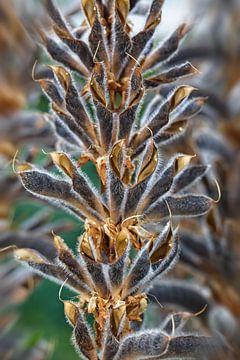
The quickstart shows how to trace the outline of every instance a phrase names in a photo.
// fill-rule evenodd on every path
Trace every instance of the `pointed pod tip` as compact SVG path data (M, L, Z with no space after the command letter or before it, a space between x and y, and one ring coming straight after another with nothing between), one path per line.
M31 164L27 163L21 163L23 164L18 164L14 167L16 171L16 173L20 175L21 177L21 173L23 173L29 171L33 169L33 166Z
M61 250L65 248L65 245L64 241L61 237L57 235L52 231L54 243L54 245L57 251L60 252Z
M192 30L193 26L193 24L183 23L184 24L180 25L180 36L182 37L187 33Z

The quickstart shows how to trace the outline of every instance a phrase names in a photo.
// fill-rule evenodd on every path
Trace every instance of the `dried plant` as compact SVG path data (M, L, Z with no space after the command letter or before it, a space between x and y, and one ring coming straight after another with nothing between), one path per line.
M52 111L48 118L54 129L58 139L58 151L48 153L62 175L57 175L28 163L18 164L17 171L25 188L32 193L71 212L84 224L85 230L79 240L76 257L60 236L53 235L58 257L52 261L39 252L27 247L15 250L16 257L40 274L71 288L77 294L74 301L64 301L64 311L73 331L73 340L76 348L86 359L146 359L211 357L218 347L218 341L210 337L180 331L191 314L181 313L170 316L159 328L152 330L141 329L148 302L147 292L155 280L171 269L179 255L179 243L176 218L201 216L207 213L216 201L205 195L190 193L180 194L207 172L207 166L189 165L193 155L178 153L167 160L162 157L161 146L168 146L185 131L188 119L200 111L205 99L194 96L193 87L183 85L176 87L162 100L155 92L162 85L195 73L195 68L188 62L172 67L168 67L168 61L176 51L179 43L190 28L185 24L179 27L161 46L154 48L153 35L161 19L162 0L155 0L151 3L143 31L133 35L127 17L138 1L82 1L82 8L86 18L81 27L74 29L69 26L51 0L46 0L45 4L53 23L54 37L39 30L41 40L54 60L63 64L50 66L52 73L49 78L36 78L50 100ZM95 163L102 189L96 189L80 167L88 161ZM94 335L87 322L90 316L94 320ZM86 23L89 27L88 43L82 39L87 30ZM85 84L81 89L79 77L84 78Z

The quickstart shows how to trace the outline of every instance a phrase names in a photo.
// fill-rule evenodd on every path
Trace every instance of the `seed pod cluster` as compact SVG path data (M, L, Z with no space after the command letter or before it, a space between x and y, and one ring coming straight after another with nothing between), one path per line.
M49 153L50 158L59 171L59 176L29 163L21 164L16 168L23 185L28 191L74 214L84 225L84 231L78 241L75 255L60 236L53 235L57 256L53 261L28 248L15 250L16 257L37 272L71 288L76 294L76 301L64 301L64 313L73 329L73 341L77 350L87 359L116 359L166 358L192 356L209 353L217 347L216 341L208 337L169 332L169 321L161 328L151 331L140 331L149 300L147 292L156 278L160 277L172 268L179 256L179 239L176 224L178 218L202 216L214 206L214 200L206 195L190 193L186 190L208 171L208 167L190 164L194 154L177 153L167 160L162 159L161 146L167 146L184 133L189 118L200 111L206 98L196 96L194 87L183 85L176 86L163 98L157 93L161 85L195 73L196 69L188 62L175 67L169 66L168 61L176 51L179 43L190 28L185 24L179 27L161 46L154 48L153 35L161 19L163 0L152 0L143 29L133 35L127 16L138 2L126 0L104 1L98 0L82 1L82 10L86 18L82 26L77 29L70 27L52 0L45 0L45 5L53 24L53 36L38 30L42 42L53 59L60 64L50 65L51 77L37 80L50 101L52 111L49 118L58 140L56 151ZM95 188L81 167L89 160L95 165L100 181L99 189ZM174 315L173 324L181 330L190 314L181 313ZM87 322L89 315L94 317L94 336ZM79 79L84 81L83 87Z

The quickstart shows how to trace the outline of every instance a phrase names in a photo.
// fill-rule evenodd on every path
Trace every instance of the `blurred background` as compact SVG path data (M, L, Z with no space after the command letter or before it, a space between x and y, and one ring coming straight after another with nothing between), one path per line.
M64 237L70 246L75 249L76 240L83 230L82 225L69 215L53 208L26 193L16 177L14 166L14 159L33 162L47 168L51 168L47 154L54 146L54 138L50 124L44 120L48 109L48 100L42 93L38 84L33 78L32 70L36 61L40 64L48 64L52 62L41 45L35 31L36 25L49 31L50 21L40 0L0 0L0 249L0 358L8 360L62 360L78 358L70 342L71 330L64 318L63 307L58 295L59 286L41 279L16 263L12 256L12 245L36 248L42 247L47 255L53 258L55 253L51 236L52 230ZM204 223L183 223L183 248L180 263L174 271L172 277L196 282L209 292L211 298L219 307L218 315L208 320L208 326L220 327L225 335L229 328L222 329L225 320L230 318L230 327L238 330L240 313L240 283L238 279L240 246L240 150L240 9L240 0L166 0L163 10L162 22L155 37L155 46L162 42L182 23L192 24L193 28L183 42L180 51L171 58L172 65L189 59L200 72L194 77L186 81L198 89L200 95L209 98L203 111L191 121L187 134L177 142L175 149L194 152L202 163L212 164L212 174L219 182L222 193L222 199L214 214ZM79 26L83 20L79 0L55 0L70 23ZM142 0L129 18L135 32L143 25L149 1ZM96 171L92 164L88 163L83 168L98 187ZM233 339L234 354L229 359L239 359L239 340ZM212 195L213 189L208 179L203 179L203 189ZM61 296L65 299L73 295L64 290ZM150 312L149 323L154 320ZM45 71L44 66L38 71ZM199 239L193 238L197 234Z

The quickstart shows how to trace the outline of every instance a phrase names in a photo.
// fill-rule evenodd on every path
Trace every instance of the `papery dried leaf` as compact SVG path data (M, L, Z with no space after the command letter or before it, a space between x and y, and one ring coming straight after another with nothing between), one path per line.
M56 77L60 83L62 87L66 92L67 90L69 85L70 77L70 73L66 71L67 70L63 67L62 66L50 65L50 67L54 73Z
M147 57L143 65L143 69L146 70L153 67L169 58L172 54L174 54L178 47L180 41L190 29L186 24L182 24L163 44Z
M22 172L26 171L34 169L33 168L33 166L31 164L27 163L23 163L21 164L17 164L16 169L18 172Z
M190 155L179 155L174 161L174 165L173 163L174 169L174 176L175 176L185 168L188 166L191 160L194 156Z
M120 177L121 176L120 161L122 154L124 144L124 140L119 140L119 141L115 143L113 147L109 158L110 164L113 170L118 177Z
M88 21L90 26L92 27L94 23L96 13L96 9L95 2L94 0L81 0L82 6L83 9L86 17Z
M171 102L171 109L173 110L175 108L185 99L195 90L197 90L193 87L189 86L179 86L174 92L171 98L170 104Z
M165 258L156 262L152 264L151 265L153 272L151 276L148 280L148 284L150 285L154 278L155 278L160 275L162 276L169 271L176 262L178 260L180 248L179 244L178 233L176 229L173 233L171 229L167 241L166 246L163 247Z
M126 251L127 245L130 239L129 231L127 229L123 228L118 234L116 240L116 251L118 256L120 257L124 255L126 255Z
M158 152L156 147L153 141L150 141L148 145L144 154L144 160L141 166L138 176L137 181L138 183L141 182L152 174L156 168L158 161Z
M154 240L154 243L150 253L150 259L152 264L153 264L164 259L169 253L172 247L173 243L173 235L172 226L170 222L169 222L163 230L158 238Z
M117 337L120 335L121 330L121 326L124 321L126 317L126 305L125 301L119 300L118 300L116 304L113 307L110 319L111 323L111 329L114 336Z
M68 157L65 153L57 152L51 152L50 154L52 159L54 163L62 169L68 176L72 178L73 176L73 167L72 163Z
M98 354L97 356L96 346L93 340L89 329L88 328L87 324L82 314L79 312L78 318L74 329L73 338L76 347L87 359L92 360L98 360Z
M128 106L130 107L134 106L138 104L142 98L144 94L144 88L142 83L142 79L141 68L138 66L136 66L133 71L131 77L130 81L129 96L129 101Z
M160 19L157 17L160 17L161 13L162 5L163 7L164 0L153 0L153 2L151 4L150 10L145 25L145 29L147 29L155 24L155 22L159 23Z
M95 100L96 100L105 107L106 107L106 100L105 95L106 97L105 91L106 93L105 86L105 68L103 64L104 63L96 63L94 67L90 81L90 89Z
M32 249L29 249L25 248L23 249L18 249L14 251L14 253L17 259L21 261L34 262L40 264L41 264L47 261L47 259L42 256L36 251Z
M128 15L130 8L130 1L128 0L116 0L116 9L121 20L123 24L126 22L126 19Z

